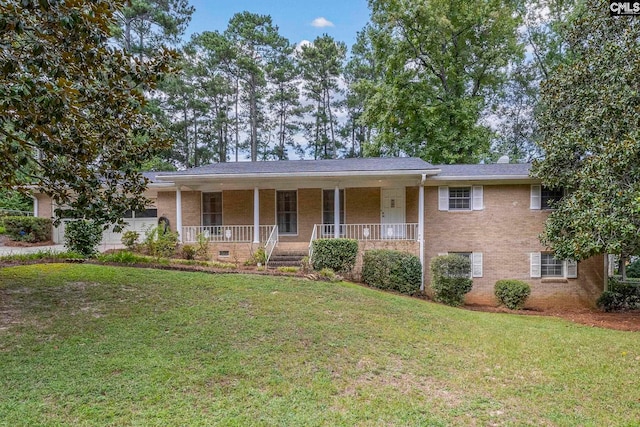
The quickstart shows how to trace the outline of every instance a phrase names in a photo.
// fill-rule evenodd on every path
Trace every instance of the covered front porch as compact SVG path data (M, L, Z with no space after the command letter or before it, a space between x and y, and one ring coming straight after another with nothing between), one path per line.
M375 242L404 242L417 248L422 260L424 221L424 184L427 176L435 172L420 167L427 164L417 159L351 159L347 160L271 162L252 164L217 165L198 170L193 170L157 177L159 182L166 182L164 189L158 189L158 215L165 216L183 243L193 243L199 239L206 239L215 247L222 245L242 245L253 248L263 246L267 251L309 248L313 240L321 238L352 238L371 246ZM392 163L398 165L401 169L385 168Z

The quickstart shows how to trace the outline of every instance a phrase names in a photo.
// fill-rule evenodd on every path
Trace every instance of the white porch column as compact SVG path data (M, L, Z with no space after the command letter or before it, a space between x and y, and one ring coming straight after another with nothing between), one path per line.
M259 201L259 191L258 187L254 187L254 230L253 243L260 243L260 235L259 224L260 220Z
M37 197L32 195L33 201L33 215L34 217L38 217L38 213L39 209L38 201Z
M422 266L422 277L420 289L422 291L424 291L424 277L425 273L424 256L424 187L421 185L419 185L419 190L418 207L419 211L418 214L418 237L420 258L420 262Z
M336 185L334 192L334 237L339 239L340 235L340 191L339 186Z
M179 186L176 189L176 231L178 232L178 236L179 242L183 242L182 229L182 205L181 190Z

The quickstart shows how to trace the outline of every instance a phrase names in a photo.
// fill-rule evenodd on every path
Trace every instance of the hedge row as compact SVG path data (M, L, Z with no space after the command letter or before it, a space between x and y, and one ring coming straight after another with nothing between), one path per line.
M608 312L615 311L640 310L640 283L629 283L622 282L615 278L609 278L608 290L602 293L602 294L597 301L597 306L602 310Z
M327 268L339 273L343 273L351 271L355 265L356 259L358 252L358 244L357 240L351 239L340 239L320 239L314 240L312 244L313 252L311 262L313 269L319 271Z
M365 252L363 259L362 278L363 282L370 286L386 290L393 290L405 294L411 295L419 291L422 278L422 267L419 258L414 255L398 251L380 249L382 250L370 250Z
M2 219L6 232L13 240L29 242L31 243L47 241L51 240L52 224L51 219L28 216L7 216Z

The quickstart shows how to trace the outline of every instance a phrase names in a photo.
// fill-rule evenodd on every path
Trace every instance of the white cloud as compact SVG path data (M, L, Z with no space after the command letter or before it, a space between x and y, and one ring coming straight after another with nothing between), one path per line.
M323 17L318 17L311 22L311 25L318 28L330 27L334 27L334 24L330 21Z

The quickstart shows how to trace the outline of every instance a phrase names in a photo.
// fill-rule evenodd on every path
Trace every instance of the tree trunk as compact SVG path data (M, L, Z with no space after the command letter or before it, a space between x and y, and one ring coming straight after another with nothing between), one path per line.
M621 276L621 279L623 282L627 280L626 269L626 264L627 256L625 255L621 255L619 261L619 272Z
M251 75L250 96L250 133L251 155L251 161L253 162L257 161L257 105L255 86L255 76Z

